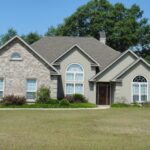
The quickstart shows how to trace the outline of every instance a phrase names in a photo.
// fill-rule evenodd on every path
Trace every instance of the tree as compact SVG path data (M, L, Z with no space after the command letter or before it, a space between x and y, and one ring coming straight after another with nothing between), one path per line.
M150 63L150 45L148 49L147 46L145 49L137 51L136 53L140 56L144 58L146 61Z
M39 40L42 36L35 32L32 32L26 35L22 35L22 38L29 44L31 44Z
M149 64L150 62L150 54L148 55L144 58Z
M9 29L8 29L7 33L3 34L0 39L0 45L3 45L4 44L9 40L16 35L17 35L17 31L12 28L11 28Z
M51 26L50 28L49 26L47 33L46 31L45 36L56 36L57 34L57 29L55 27Z
M117 50L122 52L126 50L131 47L136 47L137 49L140 44L142 50L145 45L149 46L150 40L149 35L150 37L150 26L147 19L142 17L143 13L139 6L135 5L135 4L130 7L132 8L127 8L121 3L117 3L113 5L108 1L106 0L92 0L85 5L84 5L78 8L76 12L74 13L69 17L65 19L63 24L59 25L55 31L56 35L79 36L92 36L98 39L99 39L99 31L104 30L105 30L107 38L107 45Z

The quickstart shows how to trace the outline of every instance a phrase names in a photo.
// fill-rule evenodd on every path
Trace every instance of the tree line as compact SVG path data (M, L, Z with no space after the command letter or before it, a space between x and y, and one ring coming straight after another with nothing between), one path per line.
M128 9L124 4L120 3L112 4L107 0L90 0L88 3L80 7L70 16L64 20L64 22L56 27L51 26L44 35L40 35L37 33L32 32L26 35L20 36L29 44L31 44L44 36L83 36L81 37L88 36L92 36L99 40L99 31L105 30L107 38L106 44L118 51L123 52L128 49L133 49L140 55L149 61L150 61L150 25L147 18L143 17L144 12L140 8L138 5L134 4ZM3 44L12 37L18 32L11 28L7 33L1 36L0 40L0 44Z

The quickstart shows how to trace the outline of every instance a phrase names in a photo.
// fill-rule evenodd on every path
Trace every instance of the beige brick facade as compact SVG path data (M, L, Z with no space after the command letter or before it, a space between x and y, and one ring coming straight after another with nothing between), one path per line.
M25 96L26 94L26 85L27 79L31 79L33 78L37 80L37 89L42 85L44 85L50 88L51 92L51 97L53 98L57 98L57 76L51 76L51 71L35 54L21 42L14 40L16 41L14 41L6 47L1 50L0 57L0 78L3 78L4 80L4 95L12 94L16 95L20 95ZM18 52L21 56L22 60L11 60L11 56L14 52Z

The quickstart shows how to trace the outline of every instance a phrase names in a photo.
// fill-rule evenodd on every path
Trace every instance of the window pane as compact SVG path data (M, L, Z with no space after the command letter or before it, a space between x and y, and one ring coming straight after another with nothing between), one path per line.
M141 95L147 95L147 84L141 84Z
M36 91L36 80L34 79L28 79L27 82L27 91Z
M67 70L67 71L76 72L83 72L82 67L80 65L76 64L73 64L69 66Z
M133 100L134 102L138 102L139 100L139 84L133 84Z
M2 99L3 95L3 91L0 91L0 99Z
M139 94L139 84L133 84L133 95L138 94Z
M74 73L67 73L66 76L66 80L69 81L73 81L74 79Z
M20 59L21 57L19 53L16 52L12 54L11 57L13 59Z
M3 79L0 79L0 91L3 91Z
M139 95L133 95L133 100L134 102L138 102L139 100Z
M141 84L141 101L147 101L147 84Z
M73 94L74 92L74 84L68 83L66 85L66 94Z
M141 101L147 101L147 95L141 95Z
M83 81L83 74L81 73L76 73L75 77L75 81Z
M76 84L75 87L75 93L82 94L83 94L83 84Z
M27 92L27 99L35 99L36 97L36 96L35 92Z

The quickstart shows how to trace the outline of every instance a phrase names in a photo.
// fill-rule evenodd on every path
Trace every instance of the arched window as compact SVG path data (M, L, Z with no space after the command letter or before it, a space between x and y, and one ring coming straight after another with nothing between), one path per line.
M18 52L14 52L13 54L12 52L11 59L14 60L21 60L21 56Z
M141 103L147 101L148 99L148 84L146 78L142 76L137 76L133 79L132 86L133 100L133 102L137 102Z
M84 93L83 90L84 83L83 85L84 79L84 72L82 66L78 64L72 64L68 66L66 72L66 85L65 94L68 95L74 94L77 93L82 94Z
M133 82L147 82L147 80L142 76L136 76L133 80Z

